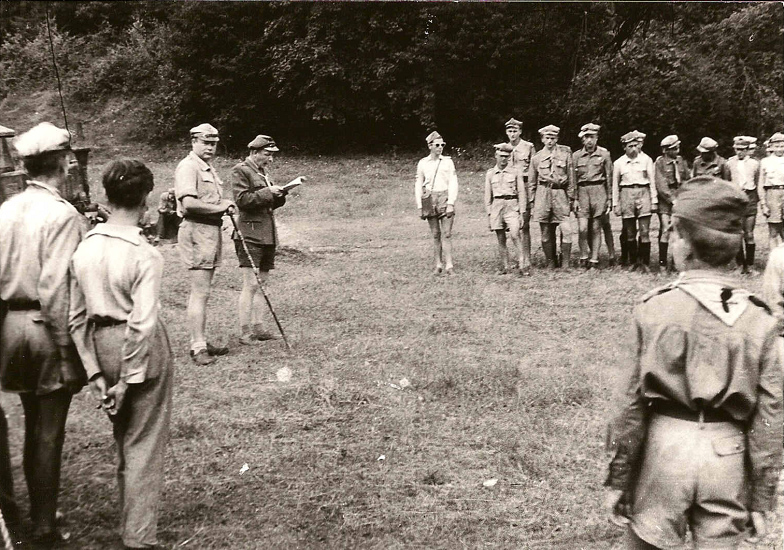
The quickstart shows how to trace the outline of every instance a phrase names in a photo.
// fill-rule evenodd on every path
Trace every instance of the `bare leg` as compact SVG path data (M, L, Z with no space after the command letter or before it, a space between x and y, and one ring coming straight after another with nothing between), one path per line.
M601 245L602 237L602 226L600 217L595 217L590 219L590 226L592 230L591 255L590 262L594 264L598 264L598 257Z
M783 224L780 222L776 223L768 222L769 232L769 244L770 250L781 244L782 240L781 234Z
M214 275L214 270L191 270L191 289L187 309L187 316L191 348L194 352L206 347L206 337L205 333L206 325L206 308L210 293L211 282Z
M508 252L506 241L506 235L504 230L496 230L495 232L497 240L497 247L499 259L501 264L501 268L504 273L508 272L509 267L509 263Z
M441 227L441 243L445 270L450 271L453 269L452 250L452 243L451 239L452 235L452 229L454 221L454 216L446 217L439 220Z
M443 269L442 256L441 231L439 221L436 217L427 218L433 241L433 255L435 263L436 271L440 273Z
M579 243L580 261L582 265L592 254L589 245L589 230L592 219L579 217L578 220L578 235ZM594 231L591 237L596 238L597 236L601 239L601 234Z

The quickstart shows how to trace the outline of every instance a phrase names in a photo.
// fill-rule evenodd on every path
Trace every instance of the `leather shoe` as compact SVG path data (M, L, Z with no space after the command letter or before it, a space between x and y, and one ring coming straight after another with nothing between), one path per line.
M192 349L190 352L190 356L192 361L199 365L207 365L211 364L216 360L212 357L211 357L206 349L202 349L195 353Z
M214 346L208 342L206 347L207 353L211 356L221 356L225 355L229 353L229 348L224 346Z

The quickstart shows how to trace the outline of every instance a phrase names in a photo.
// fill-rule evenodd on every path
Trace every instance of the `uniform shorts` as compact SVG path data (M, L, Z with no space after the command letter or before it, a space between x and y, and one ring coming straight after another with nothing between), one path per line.
M754 190L744 190L749 202L746 210L745 217L756 217L758 210L759 195L756 189Z
M608 198L605 185L594 185L578 186L578 200L579 208L577 214L577 218L598 218L606 212Z
M768 223L781 223L784 219L784 189L765 189L765 196L767 205L770 210L770 215L768 218Z
M274 269L274 262L276 245L272 244L259 244L252 242L246 240L246 244L251 257L256 267L261 271L265 272ZM249 268L253 267L246 253L240 240L236 239L234 242L235 249L239 262L239 267L244 268Z
M540 223L560 223L569 218L570 210L570 204L564 189L551 189L550 187L539 185L536 190L533 219Z
M662 549L682 547L688 527L691 531L696 548L735 548L742 538L747 524L745 458L746 436L736 424L722 422L701 423L654 414L650 422L640 473L635 489L630 526L636 535L650 544Z
M442 218L446 216L446 211L448 196L447 191L441 192L432 192L430 197L431 203L431 208L424 207L428 199L423 198L423 207L425 218Z
M220 266L222 262L222 234L221 227L194 222L186 219L182 221L178 234L178 246L182 260L190 270L209 270Z
M503 230L508 228L510 232L516 233L520 231L520 210L518 200L514 199L494 199L490 209L489 221L491 231Z
M651 215L651 199L649 187L638 187L622 186L620 189L620 202L621 218L633 218L645 217Z

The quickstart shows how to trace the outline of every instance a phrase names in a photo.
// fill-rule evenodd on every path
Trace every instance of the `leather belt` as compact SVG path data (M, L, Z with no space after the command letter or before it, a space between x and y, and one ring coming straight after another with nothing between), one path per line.
M771 186L766 186L765 189L784 189L784 185L773 185Z
M648 188L651 186L648 184L629 184L627 185L620 185L618 186L622 189L627 188Z
M506 200L518 200L518 196L516 195L502 195L500 196L494 196L493 199Z
M199 216L190 215L182 217L183 219L194 223L198 223L218 227L222 226L222 216L215 217L203 216Z
M578 182L578 186L582 187L589 186L604 185L606 181L602 180L597 180L599 181L590 181Z
M667 401L655 400L651 402L650 410L661 415L683 420L694 422L716 423L717 422L737 422L730 414L721 409L708 408L696 410L691 409L683 405Z
M104 328L126 324L126 320L120 320L109 317L99 316L90 318L96 329L97 328Z
M13 301L6 302L7 307L9 311L21 311L40 310L41 306L40 302L36 300L36 301L17 300Z

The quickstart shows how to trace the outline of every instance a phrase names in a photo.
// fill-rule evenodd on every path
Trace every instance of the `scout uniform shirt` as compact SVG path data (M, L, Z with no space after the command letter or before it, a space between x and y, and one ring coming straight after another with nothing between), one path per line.
M659 201L668 205L672 205L674 195L678 188L690 178L689 168L683 158L679 154L674 160L666 155L660 155L656 160L654 164L654 179Z
M25 191L10 198L0 205L0 300L7 303L40 303L41 318L55 344L62 349L71 346L71 339L68 328L68 313L70 294L68 267L70 258L86 231L86 220L69 202L62 198L57 188L31 179ZM4 389L10 391L24 391L37 390L40 395L62 388L60 373L40 373L44 386L36 388L12 388L5 384ZM68 374L74 379L84 376L80 366L79 371ZM53 360L52 366L58 368L57 362Z
M185 215L181 200L188 195L209 204L219 204L222 198L222 181L211 165L207 163L191 151L178 165L175 171L175 192L177 200L177 214L187 220L214 225L221 225L222 213L211 215Z
M513 146L513 150L510 156L509 165L519 170L527 187L528 201L534 201L534 194L531 190L530 185L530 166L531 160L535 151L534 145L530 142L521 139L517 145Z
M242 233L246 240L253 243L273 245L277 244L277 235L273 210L285 204L286 200L285 196L276 197L268 188L274 184L265 169L255 164L249 157L234 167L231 172L231 182L234 199L239 211L239 221ZM239 235L233 235L234 240L238 239Z
M521 175L517 168L508 165L502 171L497 165L486 172L485 189L485 204L487 212L489 213L494 200L518 200L518 206L525 210L527 207L527 191Z
M692 167L692 178L701 175L710 175L729 181L731 178L726 159L725 159L716 153L712 161L708 162L703 161L702 156L697 156L694 161Z
M730 181L738 185L741 190L748 191L753 191L757 189L757 184L760 174L760 163L755 159L748 156L742 160L736 156L732 156L727 162L728 170L730 174Z
M712 271L686 271L673 283L650 292L634 310L636 343L631 349L637 350L634 367L624 398L623 410L614 427L611 443L615 450L606 484L615 489L628 490L632 488L644 440L649 403L656 402L687 408L695 413L701 410L718 411L745 427L749 466L750 510L768 511L775 506L777 482L782 463L782 359L782 344L777 332L777 323L763 302Z
M778 156L773 154L761 160L760 165L760 177L759 182L761 187L765 188L772 187L784 186L784 156Z
M415 189L415 197L417 208L421 210L422 206L423 186L427 192L437 193L442 192L447 192L447 205L454 205L458 194L458 183L455 166L450 157L441 155L438 159L434 159L429 155L419 161L417 167Z
M593 152L589 153L583 148L577 151L573 155L573 159L577 184L587 184L601 182L603 183L609 195L612 178L612 162L610 152L605 148L598 145Z
M529 182L530 190L534 193L540 184L553 189L561 189L565 190L567 198L571 203L576 197L576 185L571 150L568 146L557 144L551 152L545 147L533 156L529 172L530 177Z
M613 178L612 201L613 206L619 205L620 187L636 185L635 186L644 185L649 187L651 196L651 203L655 205L658 201L657 189L654 180L654 168L652 159L646 153L640 152L635 158L631 159L625 154L614 162L613 173Z

